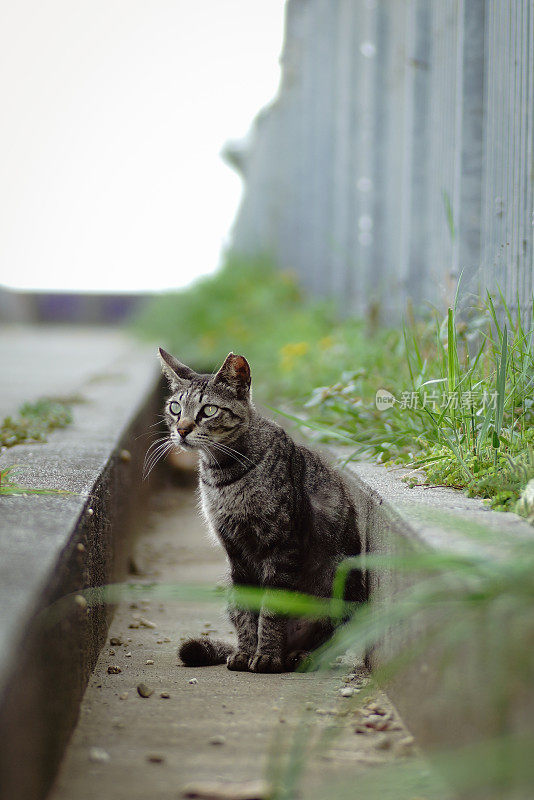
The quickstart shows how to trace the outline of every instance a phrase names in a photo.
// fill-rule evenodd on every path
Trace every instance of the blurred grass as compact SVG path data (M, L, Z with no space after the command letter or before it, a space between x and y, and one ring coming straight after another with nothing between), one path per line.
M316 386L337 382L342 372L353 369L369 371L371 381L380 380L382 372L398 369L408 378L408 370L391 355L400 355L402 344L398 330L386 329L374 330L374 339L370 339L364 321L353 318L341 320L337 315L333 303L310 298L303 291L294 275L276 270L268 259L246 260L231 258L221 270L214 275L200 280L184 291L159 295L134 322L134 331L142 337L157 343L200 372L216 370L230 351L240 351L250 361L255 393L261 402L290 400L303 403Z
M498 307L489 293L484 301L476 301L459 321L455 302L443 320L436 311L417 321L408 307L405 323L396 326L378 325L376 308L371 308L368 320L337 316L333 304L306 296L293 275L276 270L266 258L250 261L231 258L217 274L203 279L185 291L166 294L155 299L134 325L138 334L162 346L199 371L214 372L230 351L240 351L251 363L255 396L261 403L273 405L283 412L294 412L317 439L340 438L352 446L353 457L409 465L417 471L411 483L425 482L465 489L471 495L487 498L495 509L517 511L530 519L534 510L522 494L534 476L534 334L534 306L531 319L523 321L519 309L508 308L501 294ZM376 394L380 389L391 393L396 401L387 409L377 407Z

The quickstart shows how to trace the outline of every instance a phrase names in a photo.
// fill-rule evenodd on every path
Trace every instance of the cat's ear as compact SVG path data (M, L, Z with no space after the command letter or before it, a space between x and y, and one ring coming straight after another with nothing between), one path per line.
M193 379L196 373L171 355L161 348L157 348L163 372L173 387L180 386L185 382Z
M244 396L250 391L251 377L250 368L248 362L243 356L230 353L217 373L214 378L214 383L223 382L229 385L237 391L238 395Z

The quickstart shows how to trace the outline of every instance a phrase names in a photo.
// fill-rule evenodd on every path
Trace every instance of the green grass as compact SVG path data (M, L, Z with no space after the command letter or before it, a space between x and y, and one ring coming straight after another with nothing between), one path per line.
M26 402L21 406L17 415L5 417L0 423L0 448L13 446L29 442L44 442L51 431L60 428L64 428L72 422L71 406L74 400L65 401L48 398L42 398L34 402Z
M293 276L275 270L266 259L253 262L230 259L222 270L183 291L157 297L136 323L135 331L167 349L199 371L214 371L230 351L241 351L251 363L255 396L259 401L295 413L314 435L352 443L352 456L408 466L415 470L412 483L432 483L462 488L470 495L487 498L494 509L525 511L520 497L533 473L530 453L534 447L534 306L530 319L522 321L518 309L509 309L501 296L497 300L488 295L458 319L456 304L442 319L437 312L418 322L409 312L405 324L392 328L378 326L375 320L337 319L332 305L307 298ZM397 398L388 410L378 410L375 400L377 390L387 389Z
M20 468L14 467L8 467L0 470L0 496L8 496L20 495L18 496L35 495L62 494L73 494L69 491L60 489L40 488L35 488L23 486L17 483L15 479L15 475L20 472Z

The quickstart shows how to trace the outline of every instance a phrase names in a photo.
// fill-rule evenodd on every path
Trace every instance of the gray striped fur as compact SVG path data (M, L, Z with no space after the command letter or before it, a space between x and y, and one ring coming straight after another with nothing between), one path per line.
M319 454L296 442L281 427L258 413L250 399L250 369L244 357L230 354L216 375L199 375L160 349L163 370L169 380L172 392L164 408L172 442L177 447L198 450L200 455L199 484L202 508L210 530L226 549L233 584L292 590L324 597L330 597L336 567L343 558L359 554L361 549L354 504L342 477ZM262 609L260 614L232 607L229 614L237 633L237 647L227 657L228 669L258 672L278 672L294 668L303 654L319 646L331 635L333 628L329 622L286 619ZM351 580L348 598L358 601L365 600L361 574L354 573ZM190 639L181 649L182 661L193 666L189 653L195 650ZM219 410L212 416L205 416L211 405ZM180 403L180 416L176 412L172 403ZM223 659L217 646L219 662Z

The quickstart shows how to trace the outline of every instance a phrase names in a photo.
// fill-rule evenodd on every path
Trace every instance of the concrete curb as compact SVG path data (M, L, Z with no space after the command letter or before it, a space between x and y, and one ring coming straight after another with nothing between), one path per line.
M107 365L76 387L84 401L74 407L74 423L65 430L53 432L46 444L18 446L1 454L2 467L15 464L23 468L18 482L27 486L68 489L71 495L0 496L1 597L3 610L0 629L0 800L37 800L45 796L76 720L86 684L104 641L112 611L106 604L89 607L76 595L83 589L120 579L126 572L129 540L137 518L142 513L150 487L140 477L148 441L144 436L160 405L159 370L153 352L125 340L114 344L105 360ZM50 606L64 596L71 596L51 611ZM67 330L60 334L68 341Z
M476 554L495 559L502 558L515 542L534 540L534 528L516 514L493 512L480 500L469 498L459 491L447 488L411 489L400 478L407 470L392 470L370 463L350 463L345 468L359 508L359 524L365 540L367 552L393 556L425 552ZM454 747L477 740L490 738L500 733L530 731L534 702L534 691L515 698L509 713L504 720L495 701L500 676L502 689L508 682L505 664L496 664L488 637L482 626L479 636L460 641L453 647L434 642L388 682L387 692L421 745L431 749ZM370 667L375 668L384 666L410 645L417 646L425 634L425 623L415 620L392 627L382 641L369 655ZM421 576L404 572L392 568L367 575L370 594L381 604L393 605L400 593L416 585ZM329 450L339 459L341 450Z

